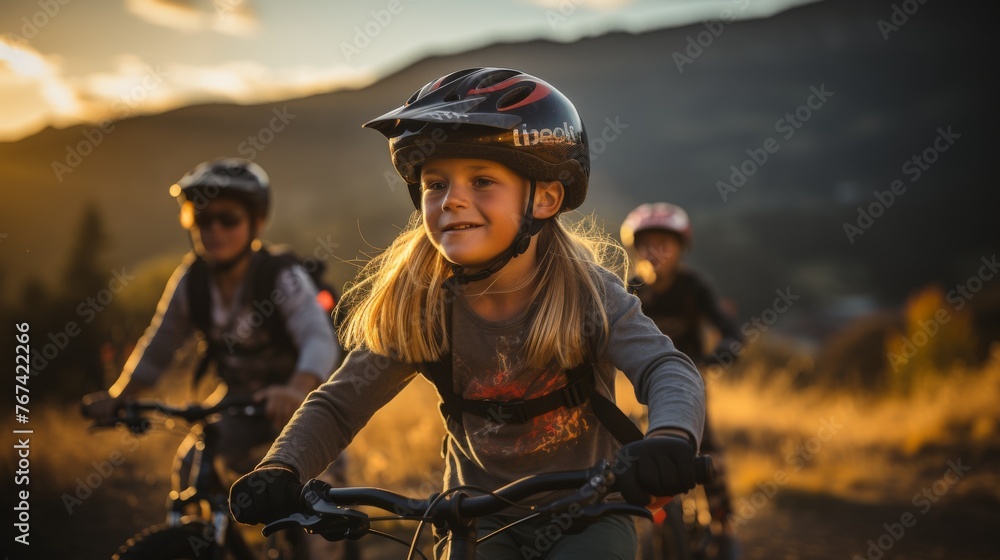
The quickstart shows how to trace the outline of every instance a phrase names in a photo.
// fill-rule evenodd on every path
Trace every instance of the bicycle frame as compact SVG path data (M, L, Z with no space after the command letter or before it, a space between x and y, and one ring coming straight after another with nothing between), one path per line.
M188 437L194 437L186 451L175 456L173 463L166 526L180 527L191 523L191 519L184 516L193 507L198 510L198 517L205 525L199 541L191 543L196 552L205 549L212 550L212 560L223 560L228 552L236 560L257 560L260 556L253 552L231 516L228 503L228 486L221 465L217 465L215 459L221 435L213 428L213 417L221 413L248 416L256 416L262 413L260 406L247 399L231 399L212 407L204 408L198 406L175 408L156 401L133 401L125 403L119 417L94 423L93 427L109 427L124 425L135 433L144 433L150 429L149 419L142 412L157 412L186 420L192 426L202 426L201 430L191 432Z
M237 560L252 560L256 559L229 513L227 485L223 482L224 477L214 459L218 436L207 422L200 422L205 427L183 456L175 456L172 472L172 489L169 496L167 523L171 526L178 526L184 523L184 515L189 506L209 505L209 517L205 520L212 533L204 536L206 541L210 538L217 546L213 560L223 560L227 548ZM186 480L181 480L181 474L186 469L188 473Z

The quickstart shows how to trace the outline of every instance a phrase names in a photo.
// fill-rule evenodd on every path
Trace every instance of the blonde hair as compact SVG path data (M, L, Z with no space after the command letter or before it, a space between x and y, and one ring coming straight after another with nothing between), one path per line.
M350 310L341 334L347 348L365 347L377 354L390 356L408 363L434 362L448 354L445 313L447 298L456 297L441 284L452 275L450 265L431 243L424 230L419 212L415 212L407 226L387 249L367 263L344 295L343 303ZM525 363L534 369L557 365L565 370L580 364L587 356L592 341L607 340L609 323L604 306L604 281L599 270L602 266L616 272L621 280L628 267L628 258L623 248L608 237L597 226L591 216L575 224L564 224L561 218L549 220L538 234L537 247L538 262L534 288L530 297L534 317L524 348Z

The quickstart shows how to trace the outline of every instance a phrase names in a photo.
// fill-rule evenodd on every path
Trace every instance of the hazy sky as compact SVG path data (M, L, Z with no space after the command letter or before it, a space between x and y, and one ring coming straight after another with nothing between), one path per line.
M202 0L4 0L0 5L0 140L16 140L49 125L59 126L153 112L205 101L249 103L293 97L344 87L359 87L430 54L452 53L500 41L516 41L539 38L568 41L613 30L640 31L710 19L763 17L812 0L501 0L482 2L451 0L300 1Z

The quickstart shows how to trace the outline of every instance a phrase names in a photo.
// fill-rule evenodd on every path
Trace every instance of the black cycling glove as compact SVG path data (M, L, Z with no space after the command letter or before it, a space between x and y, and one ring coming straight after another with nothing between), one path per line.
M675 436L656 436L627 444L620 451L612 471L617 475L617 487L627 501L635 505L646 506L651 502L651 496L664 497L683 493L695 487L695 448L688 439Z
M296 474L289 469L277 466L267 466L255 470L239 478L231 487L229 503L232 515L238 522L246 524L256 524L269 523L286 517L302 509L301 496L303 486Z

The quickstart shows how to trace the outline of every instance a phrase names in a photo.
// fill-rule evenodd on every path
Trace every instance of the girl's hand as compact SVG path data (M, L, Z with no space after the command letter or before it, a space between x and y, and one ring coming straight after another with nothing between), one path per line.
M627 444L621 449L614 467L614 472L618 474L617 485L624 498L630 503L641 506L648 506L656 497L671 496L688 491L695 486L695 472L694 468L695 448L686 437L681 438L673 435L658 435Z
M303 487L294 471L278 466L267 466L255 470L239 478L230 489L229 505L232 515L238 522L251 525L271 522L287 517L301 509L300 497Z

